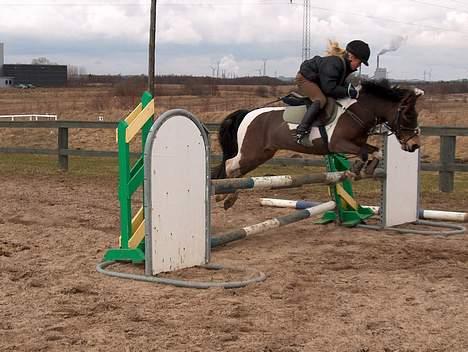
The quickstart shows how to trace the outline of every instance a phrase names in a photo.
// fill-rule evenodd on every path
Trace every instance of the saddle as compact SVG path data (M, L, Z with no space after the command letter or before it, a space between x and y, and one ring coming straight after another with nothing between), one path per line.
M282 97L281 101L287 105L283 114L283 118L285 122L296 124L300 123L308 107L311 103L311 100L306 96L301 95L296 92L292 92L287 95ZM318 127L327 125L331 123L336 119L338 107L336 99L327 96L327 102L324 109L321 110L317 118L312 125L312 127Z

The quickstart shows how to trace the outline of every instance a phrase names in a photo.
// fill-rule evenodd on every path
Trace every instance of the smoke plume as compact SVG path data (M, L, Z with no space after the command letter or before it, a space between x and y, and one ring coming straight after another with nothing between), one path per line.
M388 46L382 49L378 54L378 56L385 54L385 53L394 51L398 50L403 43L407 40L407 37L400 36L396 36L398 37L393 38Z

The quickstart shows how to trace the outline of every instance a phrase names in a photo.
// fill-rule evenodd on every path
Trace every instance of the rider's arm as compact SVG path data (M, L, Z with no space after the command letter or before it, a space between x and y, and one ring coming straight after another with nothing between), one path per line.
M319 68L321 58L318 56L316 56L311 59L305 60L301 65L299 71L307 80L314 82L318 82L319 81L318 70L318 66Z
M337 99L347 97L347 87L339 85L342 76L344 72L343 64L340 58L336 57L331 57L320 66L320 85L323 92L326 96L330 96Z

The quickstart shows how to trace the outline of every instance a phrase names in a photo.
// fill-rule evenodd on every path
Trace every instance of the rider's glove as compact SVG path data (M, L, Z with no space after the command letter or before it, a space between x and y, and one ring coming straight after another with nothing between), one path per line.
M353 99L357 99L359 96L359 92L351 83L348 85L347 92L348 96Z

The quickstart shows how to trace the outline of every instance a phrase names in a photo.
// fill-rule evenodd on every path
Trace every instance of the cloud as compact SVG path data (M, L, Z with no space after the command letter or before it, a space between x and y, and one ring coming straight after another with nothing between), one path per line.
M267 73L282 75L295 75L302 53L302 0L287 1L261 0L159 0L157 19L157 71L164 73L210 74L212 64L223 61L224 70L242 75L253 74L263 66L263 58L267 59ZM31 0L6 0L0 7L0 41L5 42L6 62L30 62L33 57L44 56L54 61L87 67L88 72L103 73L145 73L146 69L149 17L149 1L97 0L79 3L74 0L42 0L35 2ZM370 68L363 71L372 73L376 54L396 38L406 37L407 41L397 51L387 53L381 62L387 66L392 75L399 75L403 78L419 77L424 69L432 65L440 70L440 77L462 78L467 76L467 71L457 67L467 61L468 43L468 10L457 2L451 2L449 8L434 2L430 4L400 0L389 2L377 2L369 0L355 0L350 8L348 0L339 0L321 4L311 2L311 51L314 55L324 53L328 39L334 39L345 45L348 41L359 38L369 42L372 51ZM20 12L22 21L17 20Z
M225 72L229 77L230 73L235 74L237 75L239 71L239 67L233 55L229 55L227 56L223 56L220 61L220 69Z

